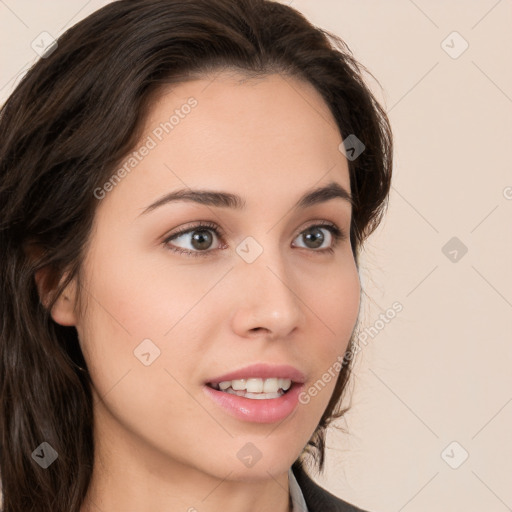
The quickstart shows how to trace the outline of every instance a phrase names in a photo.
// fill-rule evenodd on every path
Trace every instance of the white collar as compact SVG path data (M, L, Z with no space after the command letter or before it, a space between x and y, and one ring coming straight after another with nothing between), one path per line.
M290 468L288 473L289 479L290 496L292 504L292 512L309 512L302 492L293 472L291 468Z

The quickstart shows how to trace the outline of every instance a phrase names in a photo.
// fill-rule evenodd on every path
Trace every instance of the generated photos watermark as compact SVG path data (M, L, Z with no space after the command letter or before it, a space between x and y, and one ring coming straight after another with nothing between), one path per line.
M396 300L385 312L380 314L378 319L370 326L364 329L358 336L358 343L350 350L346 352L343 356L338 356L336 360L322 375L319 379L306 390L302 391L299 395L299 402L304 405L308 404L311 400L311 397L317 396L319 392L323 390L330 381L337 378L339 373L343 366L347 364L362 350L361 345L368 346L368 338L374 339L403 309L403 305Z

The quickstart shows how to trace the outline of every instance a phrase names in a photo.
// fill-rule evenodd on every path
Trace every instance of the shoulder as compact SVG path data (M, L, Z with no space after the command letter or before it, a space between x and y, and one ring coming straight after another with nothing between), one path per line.
M303 494L309 512L367 512L337 497L326 490L313 481L297 460L292 466L292 470Z

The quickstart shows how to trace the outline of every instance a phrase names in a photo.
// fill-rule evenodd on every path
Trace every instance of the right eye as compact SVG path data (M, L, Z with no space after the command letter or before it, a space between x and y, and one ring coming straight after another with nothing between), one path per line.
M214 237L210 234L213 232L217 238L221 238L220 228L216 225L212 223L206 223L199 223L194 226L182 229L168 236L164 241L165 247L175 252L189 256L205 256L217 249L209 250ZM181 248L169 242L188 237L192 234L194 235L190 241L190 243L196 243L196 247L192 246L191 248Z

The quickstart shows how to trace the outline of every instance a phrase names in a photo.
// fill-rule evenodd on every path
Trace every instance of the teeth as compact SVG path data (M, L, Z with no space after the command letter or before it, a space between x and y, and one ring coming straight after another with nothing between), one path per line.
M214 389L219 389L223 391L247 391L250 395L251 393L266 394L276 394L281 389L286 392L291 386L291 379L271 378L266 379L256 378L250 378L248 379L239 379L231 381L224 381L213 385ZM266 398L263 395L262 398Z
M246 390L250 393L262 393L263 391L264 383L262 379L252 378L247 380L246 385ZM277 392L277 389L273 390L271 391ZM269 379L268 379L264 382L266 383ZM272 386L273 389L275 387L277 386ZM267 390L269 392L272 390Z
M231 387L235 390L242 390L246 389L246 379L242 379L238 380L235 380L231 381Z
M261 391L265 393L271 393L276 391L274 390L281 388L281 383L282 379L272 378L270 378L260 382L262 382L262 389ZM248 387L248 391L252 391L249 389Z
M278 398L284 394L283 390L273 393L252 393L241 390L235 392L231 387L226 390L227 393L252 399L271 399Z

